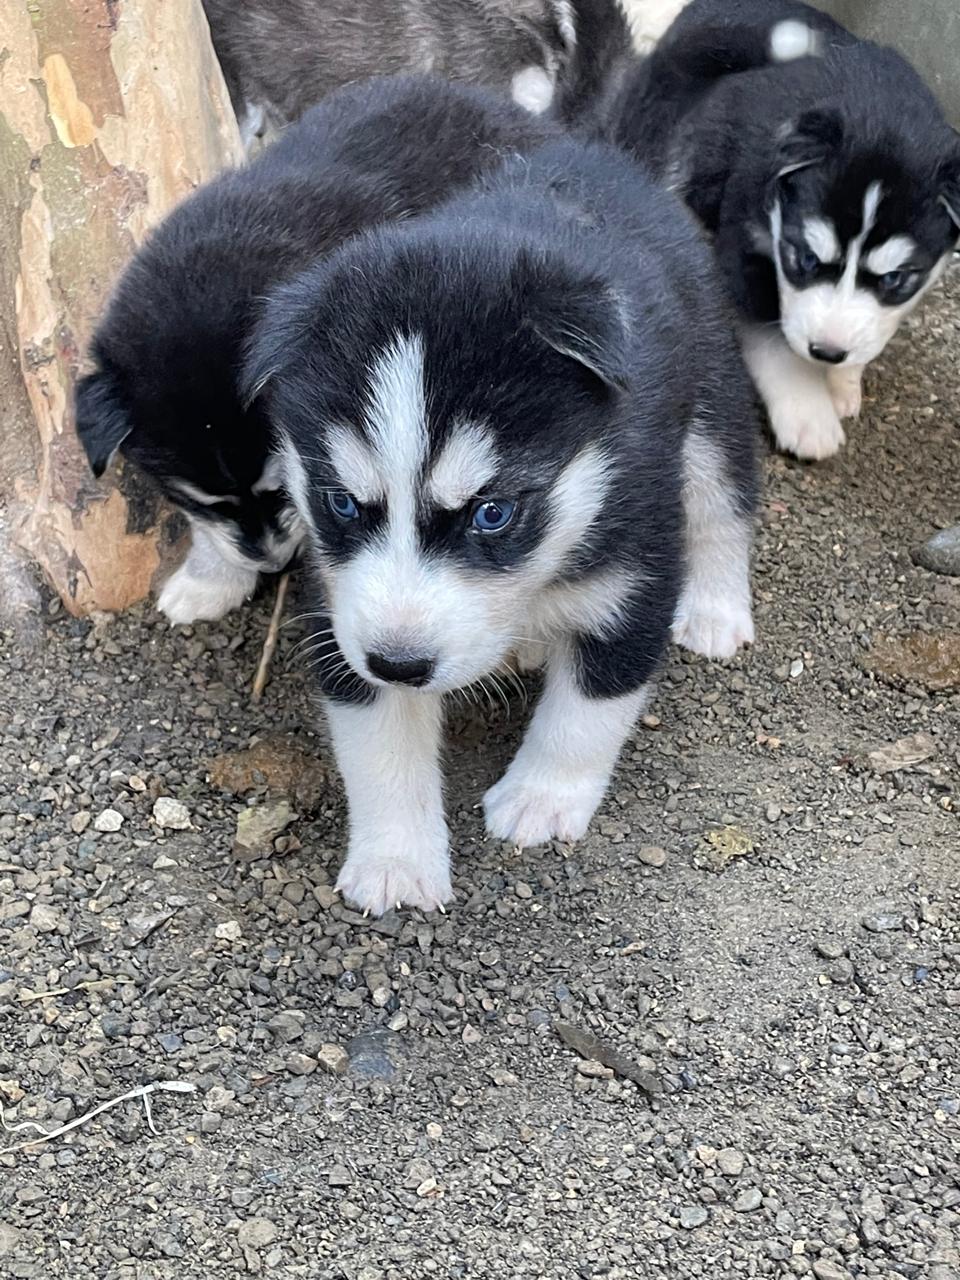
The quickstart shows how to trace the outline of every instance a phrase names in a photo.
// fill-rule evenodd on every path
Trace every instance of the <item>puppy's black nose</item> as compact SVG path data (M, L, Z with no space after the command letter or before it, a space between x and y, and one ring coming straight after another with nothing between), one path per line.
M848 352L834 347L810 343L809 348L810 355L813 359L835 365L842 364L847 357Z
M371 652L366 655L367 664L372 674L386 681L405 684L417 687L426 684L433 672L435 664L431 658L398 654L387 654Z

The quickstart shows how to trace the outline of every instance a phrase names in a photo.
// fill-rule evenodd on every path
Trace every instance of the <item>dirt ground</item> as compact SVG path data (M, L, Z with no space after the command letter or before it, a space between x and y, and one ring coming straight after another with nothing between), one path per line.
M758 645L728 666L670 653L653 712L636 734L590 836L581 845L515 852L484 839L477 801L508 759L525 716L521 705L454 717L448 754L458 902L446 917L403 912L373 923L342 907L332 895L345 817L289 627L264 702L252 709L248 694L272 597L219 624L172 631L148 607L98 628L46 606L43 649L24 654L7 637L0 660L0 1095L9 1129L32 1120L50 1129L150 1081L185 1081L194 1092L152 1094L153 1134L139 1098L124 1102L51 1143L0 1156L0 1275L152 1280L261 1275L322 1280L793 1276L947 1280L960 1276L960 835L957 824L960 696L936 688L936 672L908 673L893 645L882 678L872 668L887 639L960 633L960 582L915 568L910 550L960 513L960 271L869 376L867 411L839 460L813 467L771 456L756 559ZM619 1058L616 1074L581 1057L557 1032L558 1021L592 1033ZM218 781L254 789L238 796L209 779L210 762L258 741L257 773L213 765ZM296 813L264 855L247 827L266 813L275 830ZM903 768L867 753L920 733ZM296 750L281 759L276 734L294 735ZM29 1128L0 1135L4 1146L36 1135Z

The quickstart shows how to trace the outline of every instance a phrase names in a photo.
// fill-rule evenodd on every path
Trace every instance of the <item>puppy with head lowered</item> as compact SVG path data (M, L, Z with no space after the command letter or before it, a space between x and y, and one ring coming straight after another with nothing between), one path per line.
M143 470L188 517L193 541L185 562L164 584L158 606L174 624L218 618L252 594L260 571L282 570L297 550L302 532L271 457L271 433L259 405L243 406L237 385L245 344L266 292L362 229L428 209L508 155L531 148L556 133L553 126L492 95L423 75L378 80L342 89L311 110L251 164L223 174L186 200L152 233L123 274L92 342L93 371L78 382L76 427L94 473L99 476L117 450Z
M514 161L434 214L365 235L274 293L255 336L245 377L280 438L285 482L307 531L307 558L317 585L316 667L350 810L349 850L338 883L347 898L375 913L403 903L431 909L452 896L440 763L444 695L484 679L510 656L545 659L545 689L516 759L484 800L489 834L522 845L582 837L604 793L619 753L649 695L650 683L670 635L699 653L727 657L752 638L749 568L756 418L708 251L681 205L614 150L564 139Z
M862 373L942 274L960 237L960 141L914 68L895 50L858 40L824 13L797 0L691 0L647 62L638 65L607 112L606 134L636 154L684 198L715 238L715 251L742 319L744 352L780 447L803 458L818 459L834 455L844 442L843 420L860 412Z

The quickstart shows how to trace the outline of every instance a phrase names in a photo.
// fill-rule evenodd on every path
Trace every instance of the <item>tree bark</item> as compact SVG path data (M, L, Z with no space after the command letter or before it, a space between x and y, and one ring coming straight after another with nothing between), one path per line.
M154 491L121 466L99 484L92 479L74 432L73 387L110 287L138 244L173 204L228 163L243 158L238 132L199 0L0 0L0 493L12 539L31 555L73 614L122 609L146 596L172 538L171 525Z

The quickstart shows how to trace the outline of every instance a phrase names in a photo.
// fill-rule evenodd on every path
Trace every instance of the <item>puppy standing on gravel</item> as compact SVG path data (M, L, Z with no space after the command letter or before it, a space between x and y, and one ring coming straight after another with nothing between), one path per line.
M780 447L803 458L819 459L835 454L845 440L841 420L859 414L863 367L878 356L901 323L943 273L960 234L960 142L920 77L899 53L857 39L822 12L794 0L692 0L647 62L638 65L607 114L605 135L637 154L686 200L715 238L716 254L742 317L744 352Z
M237 385L243 345L266 291L362 229L428 208L510 154L530 148L555 133L551 126L492 96L431 77L398 77L345 88L314 109L250 165L222 175L182 204L156 229L125 271L91 345L96 370L80 381L77 393L77 430L95 474L100 475L118 449L152 478L189 519L193 541L186 561L165 583L158 604L173 624L220 617L254 592L259 572L282 570L298 549L302 531L270 456L272 437L258 405L242 406Z
M614 150L565 140L507 165L483 187L414 222L364 235L275 293L259 326L246 375L280 434L286 483L307 530L308 555L331 626L316 631L317 670L350 809L349 852L338 883L347 898L376 913L402 902L431 910L451 898L451 881L439 762L444 695L483 680L509 657L545 654L546 688L516 759L484 801L490 835L522 845L582 837L608 783L617 757L648 697L649 684L670 634L699 653L726 657L753 638L748 570L754 483L752 400L707 248L681 206Z

